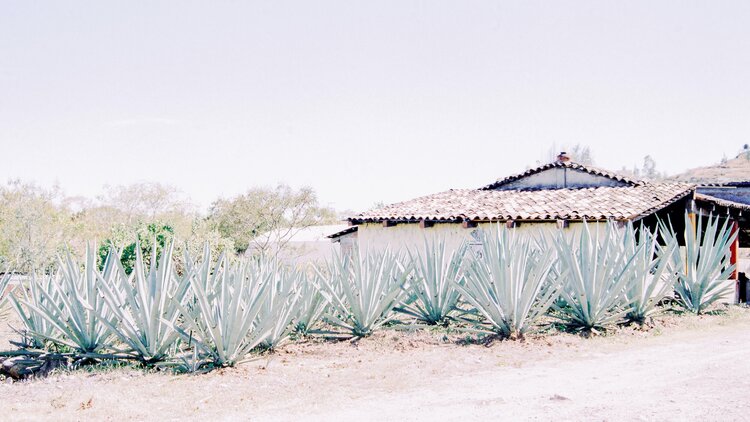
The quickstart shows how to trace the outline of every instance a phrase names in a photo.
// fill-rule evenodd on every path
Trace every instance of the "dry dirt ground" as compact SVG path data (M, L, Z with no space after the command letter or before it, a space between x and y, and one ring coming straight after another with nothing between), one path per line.
M733 307L719 316L662 316L651 330L622 329L605 337L586 339L570 334L559 333L517 342L511 341L464 345L438 331L401 332L388 330L357 343L312 341L290 344L275 353L233 369L222 370L203 375L173 375L130 368L85 370L59 373L40 380L0 384L1 420L408 420L644 420L747 420L750 385L750 310ZM0 334L0 348L7 349L8 329L3 325Z

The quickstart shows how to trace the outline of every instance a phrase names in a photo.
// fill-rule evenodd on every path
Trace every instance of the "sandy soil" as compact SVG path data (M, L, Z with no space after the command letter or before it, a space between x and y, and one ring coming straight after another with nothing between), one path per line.
M457 345L456 337L429 331L412 332L385 331L356 344L313 341L287 345L277 352L234 369L216 371L206 375L174 375L127 368L69 372L34 381L0 384L1 420L15 420L215 420L551 420L747 420L746 394L750 389L750 310L733 307L725 315L664 317L648 332L625 328L607 337L586 339L566 333L533 338L523 342L496 342L490 345ZM7 338L8 330L3 326L0 338Z

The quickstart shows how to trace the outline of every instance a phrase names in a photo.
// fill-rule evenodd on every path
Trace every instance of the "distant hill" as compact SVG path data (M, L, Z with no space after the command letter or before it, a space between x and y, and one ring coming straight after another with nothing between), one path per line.
M728 160L724 160L719 164L691 169L683 173L667 178L671 180L699 184L741 182L750 181L750 150L745 150L736 157Z

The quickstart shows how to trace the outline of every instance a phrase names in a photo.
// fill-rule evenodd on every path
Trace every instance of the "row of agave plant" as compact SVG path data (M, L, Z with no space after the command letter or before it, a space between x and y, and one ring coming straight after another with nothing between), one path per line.
M6 298L23 322L21 348L68 347L81 358L124 357L148 364L174 364L191 371L200 367L231 366L244 360L253 351L275 348L292 336L316 334L364 337L391 321L445 324L456 320L471 330L518 339L551 317L574 329L595 332L625 321L643 322L658 310L657 305L669 296L690 312L700 313L726 294L727 279L733 268L729 263L729 246L736 236L720 218L699 218L696 228L686 215L683 252L678 245L678 236L669 224L662 223L657 231L609 222L602 228L583 223L580 233L561 231L532 235L501 227L482 231L480 251L464 245L451 250L443 239L425 239L424 248L401 255L388 251L338 256L325 265L303 270L286 267L271 259L229 259L224 255L212 257L208 245L199 259L185 257L186 268L178 273L173 266L172 247L168 244L158 257L155 250L149 263L138 253L134 269L128 276L116 251L111 251L101 271L97 269L96 254L90 249L82 266L69 255L60 259L57 273L38 277ZM0 278L0 293L6 290L9 278Z

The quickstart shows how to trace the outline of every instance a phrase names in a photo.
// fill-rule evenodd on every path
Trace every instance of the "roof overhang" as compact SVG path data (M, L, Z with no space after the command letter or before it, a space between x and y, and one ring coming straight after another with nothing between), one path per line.
M358 231L358 226L355 225L348 227L345 229L327 236L325 236L333 241L335 241L341 237Z
M737 212L740 215L744 212L750 213L750 205L732 201L704 194L696 193L695 198L696 204L705 208L710 207L714 210L718 209L727 213Z
M681 200L692 198L696 186L687 184L646 184L641 186L623 187L607 187L588 189L566 189L539 191L504 191L458 190L439 193L369 211L348 219L351 224L378 223L432 223L491 222L515 221L520 222L569 221L603 221L607 220L622 221L635 221L655 213Z

